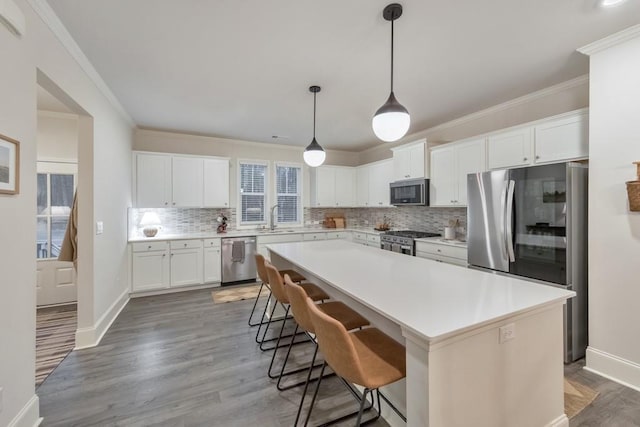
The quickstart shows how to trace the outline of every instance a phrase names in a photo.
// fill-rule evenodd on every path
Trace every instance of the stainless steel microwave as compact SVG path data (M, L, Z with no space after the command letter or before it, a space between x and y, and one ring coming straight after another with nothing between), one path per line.
M396 181L390 184L390 204L397 206L410 205L425 206L429 205L429 179L413 179L411 180Z

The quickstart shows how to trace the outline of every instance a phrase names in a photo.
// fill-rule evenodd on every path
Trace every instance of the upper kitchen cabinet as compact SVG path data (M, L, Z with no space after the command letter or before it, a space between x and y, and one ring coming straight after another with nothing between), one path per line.
M420 141L392 148L393 154L393 180L396 181L401 180L422 178L426 177L425 170L425 147L426 143L425 139Z
M588 158L588 112L585 108L531 123L517 128L491 134L487 136L487 156L489 169L501 169L561 162L572 160L584 159Z
M556 118L539 124L534 127L535 149L534 163L547 163L570 160L583 159L588 158L588 112L582 109L581 111L562 116L556 116Z
M447 144L433 148L431 152L430 206L467 206L467 174L481 172L486 170L485 155L485 140L483 138Z
M134 154L134 172L135 208L181 207L229 207L229 159L192 156L181 156L162 153L138 153Z
M369 170L369 187L368 191L369 199L368 206L373 207L386 207L390 206L390 188L389 184L394 180L394 163L391 159L374 163L373 163L368 166Z
M323 166L312 169L310 174L311 180L311 207L351 207L356 206L356 172L355 168L338 166Z
M367 164L356 168L356 206L361 207L369 207L369 188L370 168Z
M532 161L532 150L533 128L528 127L495 134L487 137L487 147L488 169L501 169L529 165Z

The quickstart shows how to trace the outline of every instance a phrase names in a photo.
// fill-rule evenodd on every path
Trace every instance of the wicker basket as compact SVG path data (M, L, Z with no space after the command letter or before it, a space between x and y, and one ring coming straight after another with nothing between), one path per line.
M629 181L626 183L629 205L629 210L635 212L640 211L640 162L634 162L637 168L637 172L638 180L634 181Z

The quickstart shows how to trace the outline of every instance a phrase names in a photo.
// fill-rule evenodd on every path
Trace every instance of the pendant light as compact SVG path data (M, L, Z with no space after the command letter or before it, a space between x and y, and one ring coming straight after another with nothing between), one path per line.
M372 123L373 130L377 137L383 141L388 142L396 141L403 137L408 131L410 124L410 116L406 108L399 103L395 97L393 90L394 50L394 21L402 15L402 5L395 3L386 6L383 12L384 19L391 22L391 92L388 99L383 106L378 109L373 118Z
M322 89L318 86L310 86L309 91L313 93L314 97L313 129L313 139L311 143L307 146L304 152L303 157L306 164L311 167L317 167L323 164L325 160L326 154L324 150L316 140L315 136L316 114L316 94Z

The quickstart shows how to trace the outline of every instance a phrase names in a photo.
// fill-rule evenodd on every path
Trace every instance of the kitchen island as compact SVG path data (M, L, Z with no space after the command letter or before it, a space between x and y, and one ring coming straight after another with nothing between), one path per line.
M564 410L563 381L563 304L574 292L519 279L450 265L359 245L344 241L318 241L267 245L273 263L279 268L295 268L336 299L343 301L366 316L372 324L407 346L407 379L382 390L407 415L407 426L485 426L489 427L532 426L569 426ZM402 425L397 417L383 405L383 415L391 425Z

